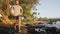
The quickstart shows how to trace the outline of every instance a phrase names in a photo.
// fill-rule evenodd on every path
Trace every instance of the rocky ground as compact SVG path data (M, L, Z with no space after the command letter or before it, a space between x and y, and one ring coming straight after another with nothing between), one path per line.
M0 26L0 34L60 34L60 30L55 27L45 27L45 26L37 26L37 25L36 26L33 26L28 24L26 26L23 26L21 27L21 32L19 32L17 30L14 30L14 28L13 27L10 27L8 26L6 27L6 26ZM34 30L37 29L38 31ZM27 27L26 27L27 26Z

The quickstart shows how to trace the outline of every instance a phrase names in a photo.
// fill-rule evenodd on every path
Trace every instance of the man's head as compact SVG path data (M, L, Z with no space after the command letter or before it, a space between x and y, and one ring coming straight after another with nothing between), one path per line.
M17 0L16 1L16 5L19 5L19 1Z

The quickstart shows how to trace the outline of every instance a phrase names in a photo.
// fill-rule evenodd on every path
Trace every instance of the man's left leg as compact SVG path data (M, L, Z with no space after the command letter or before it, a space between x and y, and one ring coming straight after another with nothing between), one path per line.
M18 19L18 26L19 30L18 28L19 32L21 32L20 28L21 30L21 16L19 16Z

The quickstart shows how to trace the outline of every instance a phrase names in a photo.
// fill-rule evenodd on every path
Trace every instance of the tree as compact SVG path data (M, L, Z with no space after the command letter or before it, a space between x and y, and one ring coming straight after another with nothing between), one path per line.
M10 5L11 5L15 4L15 0L0 0L0 14L4 17L0 18L0 19L3 23L8 24L12 24L14 22L11 15L9 11L10 11ZM37 4L39 0L19 0L19 4L23 7L24 12L23 16L25 19L29 18L33 18L33 15L31 13L31 9L35 7L36 6L33 6Z

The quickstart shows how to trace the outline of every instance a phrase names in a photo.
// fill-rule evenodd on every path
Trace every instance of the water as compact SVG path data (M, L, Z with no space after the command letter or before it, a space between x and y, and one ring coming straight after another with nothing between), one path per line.
M56 21L58 22L52 22L54 23L50 24L45 23L44 25L48 27L57 27L55 28L60 29L60 21Z
M60 28L60 21L57 21L55 25L54 23L55 27L57 27L59 30Z

